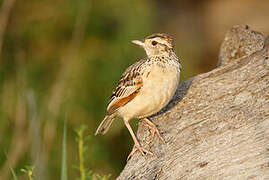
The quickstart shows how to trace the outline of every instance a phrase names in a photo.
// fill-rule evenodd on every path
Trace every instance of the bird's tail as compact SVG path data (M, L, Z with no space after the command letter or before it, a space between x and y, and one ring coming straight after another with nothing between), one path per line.
M112 115L106 115L104 119L100 124L95 133L95 135L100 134L105 134L109 129L116 115L114 114L110 114Z

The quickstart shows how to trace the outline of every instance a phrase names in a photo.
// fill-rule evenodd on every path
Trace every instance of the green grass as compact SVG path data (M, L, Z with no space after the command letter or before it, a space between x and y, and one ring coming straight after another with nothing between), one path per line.
M66 136L67 132L66 127L66 118L64 121L64 130L63 134L62 149L62 155L61 170L61 180L66 180L68 179L67 176L68 178L67 173L67 153L66 142L67 144L66 140Z
M100 175L96 173L94 173L90 170L85 167L84 161L85 157L85 153L88 148L88 145L86 145L86 142L88 142L90 138L90 136L85 135L85 131L87 130L87 126L85 125L81 125L79 128L75 129L75 131L77 135L76 140L78 144L79 160L79 164L77 167L77 168L80 172L80 180L107 180L109 179L111 175Z
M108 180L111 176L110 174L106 175L102 175L95 173L92 172L92 171L85 167L85 153L88 148L87 142L89 141L90 137L90 136L85 135L86 129L87 131L87 126L82 124L79 128L75 129L76 135L76 139L78 146L79 165L74 167L79 170L80 174L79 180ZM67 176L68 171L67 166L67 143L66 139L67 133L66 124L66 120L64 120L63 140L62 141L62 152L61 173L61 180L67 180L68 178L68 174ZM26 166L20 170L24 173L28 176L28 180L34 180L34 166ZM10 168L13 178L13 180L18 180L18 178L13 168Z
M10 168L12 174L13 180L18 180L17 176L13 168Z
M84 133L87 128L87 126L85 125L81 125L79 128L75 129L75 131L77 135L76 140L78 144L79 160L79 164L78 168L80 172L80 180L92 179L92 172L88 170L86 170L84 163L84 154L87 148L88 147L84 145L85 143L89 138L89 136L87 136L85 137Z
M26 174L27 174L29 180L33 180L33 172L35 167L33 166L25 166L25 168L22 168L21 171L22 172Z

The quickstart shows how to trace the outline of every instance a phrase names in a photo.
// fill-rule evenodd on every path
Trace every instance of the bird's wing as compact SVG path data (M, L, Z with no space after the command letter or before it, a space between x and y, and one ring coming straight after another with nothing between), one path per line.
M108 114L111 114L115 112L119 107L123 106L129 102L136 97L143 85L143 82L141 68L146 59L143 59L130 66L123 74L116 88L113 92L108 104L107 111Z

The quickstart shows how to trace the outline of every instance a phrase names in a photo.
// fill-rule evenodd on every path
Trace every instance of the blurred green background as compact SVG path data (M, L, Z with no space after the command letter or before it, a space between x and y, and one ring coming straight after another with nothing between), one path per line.
M120 118L116 119L108 133L103 136L92 136L105 114L106 104L121 75L128 66L146 55L142 49L129 42L134 39L141 39L148 35L158 32L170 34L175 39L175 49L181 60L183 69L181 80L209 71L216 67L219 48L226 31L234 24L248 24L250 28L269 34L269 0L170 0L34 0L21 1L11 0L0 0L1 7L0 12L0 180L11 179L9 167L14 168L20 179L26 179L18 170L26 165L35 165L36 180L60 179L63 129L63 120L67 120L67 133L68 175L69 179L74 179L80 175L72 166L78 164L78 155L74 129L85 123L88 127L87 135L91 135L86 153L86 166L95 172L102 174L112 174L112 179L118 176L126 163L126 159L133 145L132 139ZM137 121L133 121L132 125L136 127Z

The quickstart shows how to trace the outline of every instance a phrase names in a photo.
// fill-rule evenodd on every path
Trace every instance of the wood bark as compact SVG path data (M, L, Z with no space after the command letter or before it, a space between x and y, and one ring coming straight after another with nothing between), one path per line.
M167 143L163 144L157 137L150 139L150 133L147 127L140 124L137 133L138 138L143 146L156 154L156 157L148 156L144 158L140 153L135 153L128 162L118 178L118 180L153 180L202 179L269 179L269 38L264 36L260 33L250 30L247 26L241 25L237 25L228 31L221 46L219 58L219 67L207 73L189 79L179 84L176 94L168 106L163 109L160 113L151 117L152 122L156 124L160 130L165 131L162 135Z

